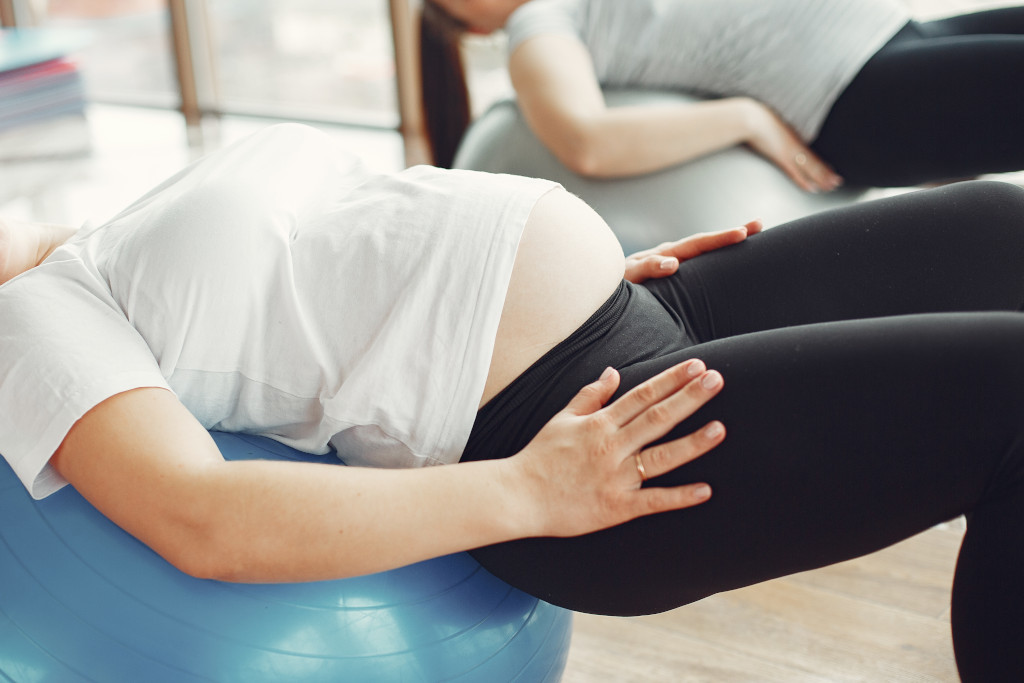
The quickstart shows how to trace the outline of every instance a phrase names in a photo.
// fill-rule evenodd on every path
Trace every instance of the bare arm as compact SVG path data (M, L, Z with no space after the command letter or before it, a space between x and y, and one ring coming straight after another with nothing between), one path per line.
M640 515L698 504L711 495L706 486L641 489L634 455L639 452L651 477L698 457L724 439L724 433L693 435L641 451L642 445L657 438L719 391L722 379L695 360L666 371L603 409L619 382L615 372L588 386L521 453L507 459L410 470L385 470L283 462L225 461L208 434L171 393L158 389L138 389L114 396L90 411L73 427L52 460L55 469L105 515L186 572L196 576L238 581L305 581L359 575L506 540L539 535L574 535L617 524Z
M18 275L38 265L49 256L59 246L73 235L76 229L68 226L54 224L20 221L0 218L0 285Z
M769 108L751 98L737 97L693 103L645 105L607 108L588 51L577 38L561 35L541 35L525 41L510 57L510 74L525 118L540 140L569 168L582 175L598 177L621 177L648 173L691 160L744 142L777 164L800 186L810 191L834 189L841 181Z

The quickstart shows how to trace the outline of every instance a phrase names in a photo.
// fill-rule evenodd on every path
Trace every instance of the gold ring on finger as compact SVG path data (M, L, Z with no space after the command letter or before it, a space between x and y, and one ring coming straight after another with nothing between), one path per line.
M645 469L639 452L634 454L636 467L640 477L642 483L646 481L647 477Z
M806 154L802 153L795 154L794 160L797 165L802 166L806 164L808 160Z

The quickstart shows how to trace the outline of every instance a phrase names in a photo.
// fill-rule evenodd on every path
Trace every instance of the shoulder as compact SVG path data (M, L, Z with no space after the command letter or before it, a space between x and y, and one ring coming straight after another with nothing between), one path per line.
M76 420L101 401L121 391L138 386L167 386L152 353L113 301L101 281L74 263L60 261L47 263L0 287L0 316L5 322L5 331L0 334L0 451L35 497L46 496L64 484L47 466L48 460Z
M584 13L589 0L531 0L517 9L510 17L506 25L506 31L509 41L509 53L511 54L517 47L530 38L541 35L562 34L580 36L582 32Z

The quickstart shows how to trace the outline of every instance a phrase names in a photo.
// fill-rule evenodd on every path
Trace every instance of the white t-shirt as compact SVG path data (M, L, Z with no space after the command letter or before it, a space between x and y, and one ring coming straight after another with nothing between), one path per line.
M135 387L169 387L206 428L266 435L311 454L337 449L348 464L388 467L410 467L458 461L470 433L489 367L496 331L521 233L534 204L554 182L418 166L392 175L371 175L331 137L306 126L287 124L273 127L196 162L102 225L84 228L40 265L0 287L0 450L35 498L44 497L66 483L46 464L75 421L105 398Z
M639 87L682 90L712 96L750 96L771 106L808 142L814 139L834 102L868 59L904 26L911 16L899 0L531 0L516 10L506 23L510 53L529 38L543 34L568 34L578 37L589 51L600 84L612 87Z

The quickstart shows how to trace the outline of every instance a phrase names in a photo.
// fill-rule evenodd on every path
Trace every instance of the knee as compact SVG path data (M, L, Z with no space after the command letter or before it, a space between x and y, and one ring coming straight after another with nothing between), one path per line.
M1024 222L1024 188L1008 182L988 180L978 180L955 183L944 188L956 197L958 202L966 202L967 207L972 213L980 212L979 216L987 216L993 219L1004 219L1019 224Z
M1010 260L1024 258L1024 188L1003 181L965 181L928 191L941 193L945 201L939 202L938 210L944 214L935 216L935 221L941 221L943 217L951 219L948 224L956 229L956 242L973 241L977 248L990 255L995 251ZM1020 272L1018 260L1014 272ZM981 263L974 263L972 267L981 267Z

